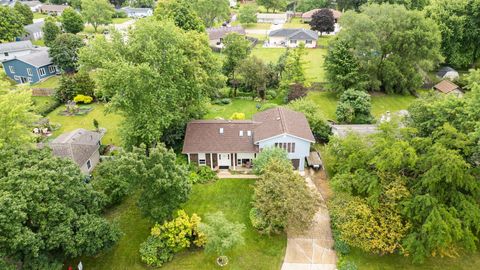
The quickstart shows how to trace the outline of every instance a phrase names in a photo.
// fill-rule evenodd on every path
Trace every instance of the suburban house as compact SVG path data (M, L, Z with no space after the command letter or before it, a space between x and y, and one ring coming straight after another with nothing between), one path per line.
M317 12L321 10L322 9L314 9L312 10L311 10L302 14L302 20L304 23L308 23L312 20L312 16ZM333 9L329 9L332 11L335 23L338 23L338 19L342 16L342 12Z
M103 133L85 130L80 128L73 131L62 134L52 141L49 145L55 156L68 158L74 161L79 166L81 171L86 174L90 173L98 163L100 159L99 149L103 135Z
M148 17L153 15L153 10L150 8L136 8L128 7L124 7L120 9L123 11L124 11L129 18L141 18Z
M222 48L223 46L223 38L227 35L231 33L236 33L241 35L245 35L246 33L244 28L240 26L234 26L230 27L227 27L209 28L206 30L209 38L211 48L212 47Z
M269 40L265 43L265 47L289 47L291 48L298 47L300 43L304 43L306 48L315 48L317 44L318 36L317 32L301 28L295 29L280 29L274 30L269 33Z
M34 49L30 54L17 56L11 59L3 61L2 64L5 72L7 76L14 80L18 83L35 83L43 80L58 73L58 69L52 62L48 52L48 48L44 47Z
M459 86L448 80L442 80L442 81L435 85L434 88L437 91L444 94L454 94L458 96L462 96L463 94Z
M28 41L23 41L4 43L0 43L0 61L3 61L12 59L18 56L26 55L31 53L34 48L33 43L32 45L31 41L27 40Z
M31 24L24 26L24 32L25 32L24 36L20 37L21 40L28 40L35 41L43 38L43 31L44 21L40 21L42 22L39 22Z
M450 67L446 66L444 67L442 67L437 73L437 77L441 78L442 79L448 79L452 81L458 79L459 77L459 73L454 69Z
M66 9L70 7L67 5L57 5L45 4L38 8L38 12L51 15L60 16L63 12Z
M281 107L277 107L255 114L252 120L195 120L188 123L182 152L187 155L189 163L193 163L203 166L209 166L213 169L231 169L236 170L242 167L251 167L252 161L262 149L269 147L278 147L285 150L295 169L303 172L305 164L305 159L310 153L310 146L315 140L307 120L303 114Z
M26 5L29 6L32 12L37 12L39 9L43 4L39 1L22 1L21 3Z
M273 13L257 13L257 22L260 23L280 24L282 24L286 23L289 19L289 15L286 13L275 14Z

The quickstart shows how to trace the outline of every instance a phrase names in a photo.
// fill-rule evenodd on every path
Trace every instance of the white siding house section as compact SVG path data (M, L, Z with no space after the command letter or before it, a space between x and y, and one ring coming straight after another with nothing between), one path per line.
M299 171L303 171L305 164L305 159L310 153L310 146L311 142L286 134L270 138L269 138L259 142L259 148L260 150L264 148L271 147L275 147L275 143L295 143L295 148L293 153L288 153L289 159L299 159Z

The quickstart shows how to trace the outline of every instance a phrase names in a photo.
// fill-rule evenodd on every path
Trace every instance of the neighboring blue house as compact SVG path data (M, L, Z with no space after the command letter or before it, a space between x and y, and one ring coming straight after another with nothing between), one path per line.
M2 63L4 70L8 77L14 80L18 83L35 83L43 80L49 77L57 74L59 70L52 62L49 56L48 52L48 48L43 48L34 49L31 54L18 56L12 59L4 61Z

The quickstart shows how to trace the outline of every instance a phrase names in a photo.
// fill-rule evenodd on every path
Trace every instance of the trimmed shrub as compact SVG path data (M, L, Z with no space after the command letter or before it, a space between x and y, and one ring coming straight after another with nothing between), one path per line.
M231 99L229 98L222 98L221 101L222 104L227 105L231 103Z
M243 113L236 112L234 113L230 116L231 121L232 120L244 120L245 118L245 114Z
M93 98L89 96L82 95L78 95L74 97L74 102L79 103L88 104L92 102L93 100Z
M58 101L66 103L68 101L72 100L75 96L80 95L90 96L90 97L94 96L95 83L90 77L88 73L84 72L80 72L73 75L67 74L63 75L60 79L60 84L55 93L55 97Z
M213 171L210 167L206 166L203 166L191 165L190 170L189 179L192 184L213 182L219 179L215 171Z
M263 231L267 226L267 224L261 215L261 213L256 208L252 208L249 213L249 217L252 225L255 229L259 231Z
M358 268L356 264L354 262L345 260L339 263L338 270L358 270Z
M121 10L116 10L112 16L112 18L127 18L127 15L125 11Z
M273 99L277 97L277 92L274 90L267 90L266 93L267 96L271 96L272 98Z

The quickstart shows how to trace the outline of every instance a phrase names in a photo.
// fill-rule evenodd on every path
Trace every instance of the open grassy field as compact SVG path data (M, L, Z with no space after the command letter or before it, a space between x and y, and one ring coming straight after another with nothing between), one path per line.
M33 14L33 19L37 19L44 18L48 17L50 15L39 13L41 12L36 12L34 13Z
M251 119L252 115L258 112L256 105L259 104L263 104L250 99L232 99L231 103L227 105L210 105L209 109L209 113L203 118L208 119L214 119L220 117L220 118L229 119L233 113L237 112L244 113L246 119ZM272 103L281 104L282 102L280 98L275 99L277 100L266 101L265 103Z
M309 24L304 23L300 20L302 19L297 17L291 19L290 22L285 23L283 26L283 28L299 28L310 29L310 28Z
M64 132L72 131L78 128L83 128L89 130L94 129L93 123L93 119L97 119L99 126L107 129L107 133L102 140L102 144L108 144L121 145L119 126L122 120L121 116L111 113L106 115L105 109L105 105L100 103L96 103L87 105L93 107L93 110L86 115L76 116L65 116L58 114L65 109L64 104L47 115L47 117L51 123L57 123L61 124L61 128L53 133L54 138Z
M252 186L255 180L235 179L226 179L208 184L200 184L194 186L189 200L183 207L188 214L198 213L202 218L208 213L222 211L230 221L239 222L245 224L246 230L244 234L245 240L245 245L237 247L228 254L230 263L223 269L252 269L259 270L280 269L285 251L286 243L285 235L271 237L258 234L251 226L248 215L251 206ZM188 250L175 255L174 260L160 268L150 268L142 263L138 252L139 246L148 236L151 227L154 223L142 217L140 212L136 205L137 196L132 196L107 214L108 218L117 222L124 234L120 241L113 249L95 257L81 258L85 269L96 270L142 270L146 269L185 270L201 270L220 269L215 264L215 256L205 254L203 250Z
M132 20L132 18L128 18L129 17L125 18L113 18L112 21L113 24L119 24Z
M32 85L33 88L57 88L59 84L60 78L60 76L53 76L43 81Z

